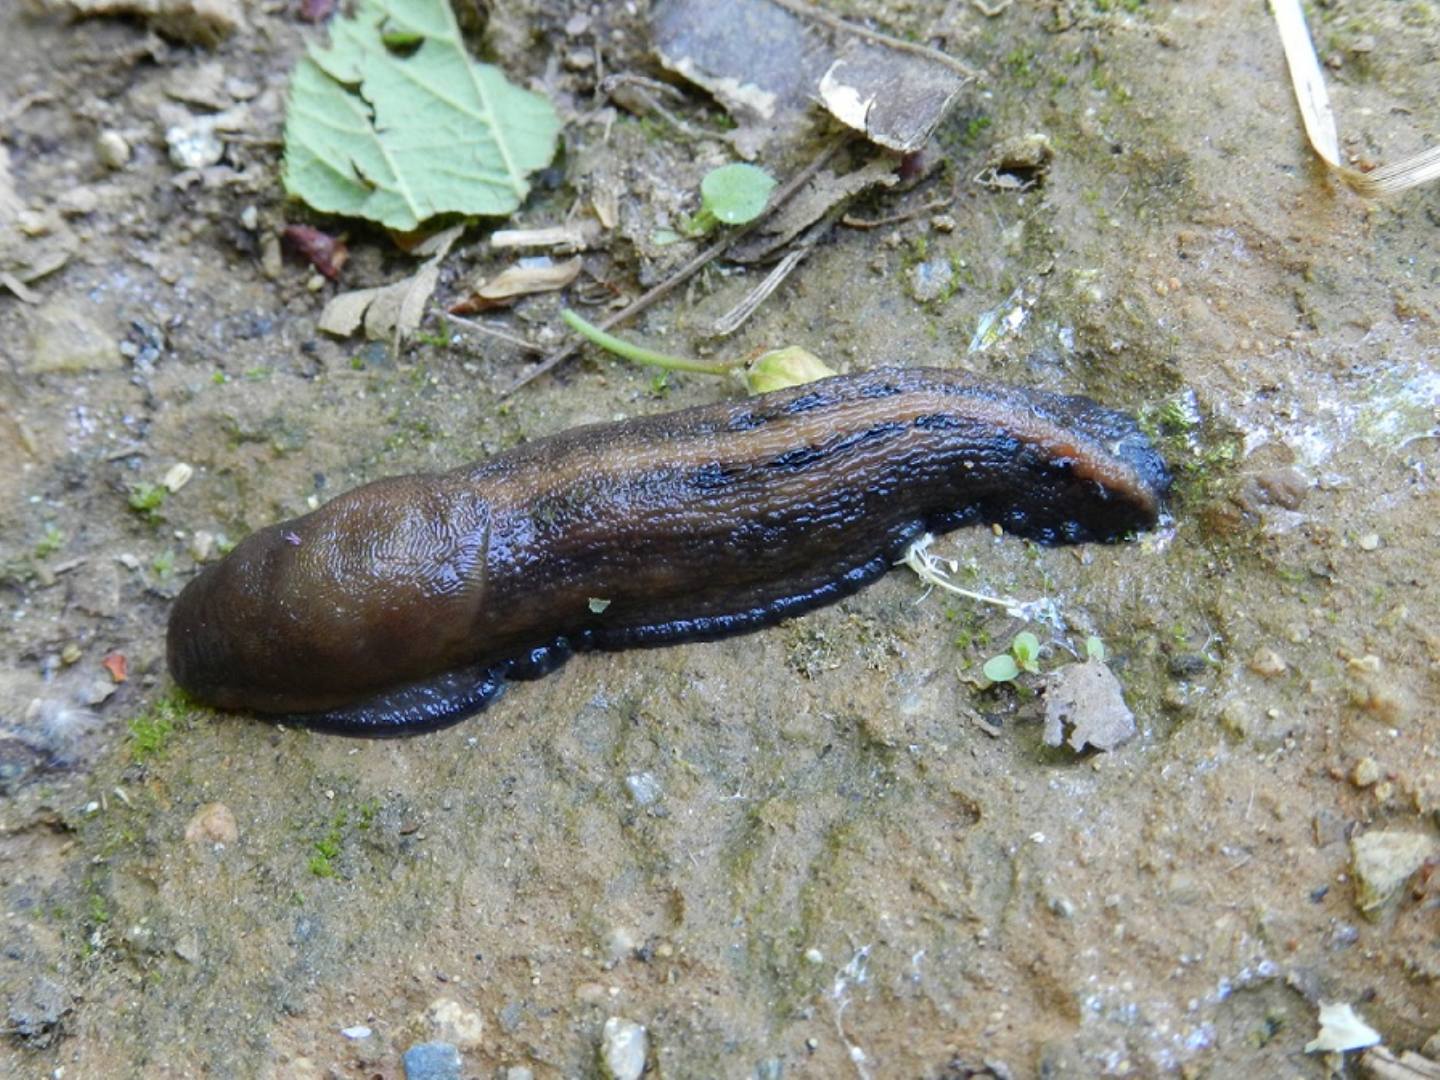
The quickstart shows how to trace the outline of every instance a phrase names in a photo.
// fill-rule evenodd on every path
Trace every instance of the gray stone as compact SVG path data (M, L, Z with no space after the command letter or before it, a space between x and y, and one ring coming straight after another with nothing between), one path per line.
M461 1057L458 1049L452 1044L441 1042L428 1042L414 1045L407 1050L402 1059L406 1080L461 1080Z

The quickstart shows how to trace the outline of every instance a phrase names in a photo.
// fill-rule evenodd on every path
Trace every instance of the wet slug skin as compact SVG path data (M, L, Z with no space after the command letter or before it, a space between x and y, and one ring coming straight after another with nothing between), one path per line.
M882 574L917 536L979 522L1050 543L1114 540L1155 524L1170 481L1165 464L1131 417L1084 399L1010 387L943 370L881 368L730 403L574 429L450 472L389 478L352 490L305 516L259 530L189 583L174 604L168 630L168 664L177 683L197 699L222 708L281 715L323 730L370 736L405 735L447 726L488 703L508 681L543 676L575 652L711 639L763 627L846 596Z

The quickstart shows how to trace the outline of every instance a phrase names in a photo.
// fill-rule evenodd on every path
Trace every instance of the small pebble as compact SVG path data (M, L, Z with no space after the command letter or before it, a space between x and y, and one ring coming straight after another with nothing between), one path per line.
M193 122L167 129L165 136L171 161L179 169L202 169L218 163L224 155L225 149L224 144L216 134L213 125L202 118L196 118Z
M238 826L233 813L223 802L210 802L199 807L186 826L184 837L187 842L196 843L230 845L238 840Z
M369 1038L373 1032L368 1026L362 1025L355 1025L341 1030L341 1034L346 1038L352 1040L361 1040Z
M1365 756L1358 760L1352 769L1351 781L1356 787L1367 788L1377 783L1381 777L1381 769L1373 757Z
M909 272L911 293L914 299L921 302L927 302L939 299L949 294L953 289L953 269L949 260L944 258L933 258L920 263L912 267Z
M824 955L822 951L814 947L807 949L804 955L807 962L813 965L819 965L824 963Z
M1273 678L1284 674L1289 669L1286 661L1274 650L1267 648L1259 648L1253 655L1249 664L1250 669L1255 673L1266 678Z
M931 218L931 226L937 231L943 233L952 233L956 227L956 222L953 216L947 213L938 214Z
M467 1008L451 998L437 998L427 1007L424 1018L431 1032L439 1041L453 1044L461 1049L474 1049L482 1045L484 1029L483 1018L479 1012Z
M259 222L259 213L257 207L252 204L245 207L241 213L240 220L242 227L249 231L253 232L258 230Z
M72 665L80 660L83 654L79 646L76 643L72 642L65 645L60 655L61 662L67 666Z
M197 530L192 536L190 542L190 552L195 561L202 563L207 561L213 556L216 540L215 535L205 530Z
M605 1022L602 1035L602 1064L607 1074L615 1080L638 1080L644 1071L648 1048L648 1039L644 1026L632 1021L618 1017L610 1017Z
M511 1066L505 1072L504 1076L505 1080L534 1080L534 1074L532 1070L527 1067L521 1066Z
M652 805L659 800L663 792L660 784L654 776L647 771L628 775L625 780L626 787L630 796L637 805L644 807Z
M177 492L187 484L194 474L194 467L184 462L177 462L167 471L162 480L163 486L172 494Z
M1361 550L1369 552L1377 550L1381 544L1381 539L1377 533L1371 532L1360 536L1357 542Z
M441 1042L415 1044L405 1052L402 1059L406 1080L461 1080L461 1057L458 1049L452 1044Z
M112 130L106 130L98 136L96 146L98 158L104 166L113 170L123 169L131 160L131 147L123 136Z

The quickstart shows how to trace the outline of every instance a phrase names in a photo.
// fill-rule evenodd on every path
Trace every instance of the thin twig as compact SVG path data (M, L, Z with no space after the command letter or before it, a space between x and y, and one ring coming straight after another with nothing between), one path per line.
M840 33L847 33L882 44L893 49L924 57L945 66L965 78L978 80L978 73L968 66L939 50L891 36L847 21L820 9L806 0L772 0L778 5L803 18L814 20Z
M954 195L938 198L917 208L878 219L866 219L847 214L841 218L841 223L848 227L864 230L869 230L902 223L935 211L943 209L950 205L953 199Z
M486 324L447 312L440 313L448 321L469 330L493 337L529 352L540 353L545 351L544 347Z
M774 194L760 217L723 237L698 254L664 281L649 290L624 308L596 324L600 330L608 330L646 309L682 284L766 220L797 191L812 178L850 141L846 136L834 142ZM576 352L583 340L577 337L547 357L500 394L505 398L553 369Z
M717 336L726 336L738 330L770 295L775 292L802 260L814 249L822 235L829 231L833 225L833 218L827 217L816 225L776 263L768 275L739 302L713 324L712 333Z

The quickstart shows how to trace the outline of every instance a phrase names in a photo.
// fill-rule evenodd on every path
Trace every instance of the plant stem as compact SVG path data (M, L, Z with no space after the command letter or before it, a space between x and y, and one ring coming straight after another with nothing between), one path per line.
M636 363L657 366L667 370L714 375L726 375L735 365L734 361L721 361L710 363L659 353L625 341L608 333L589 323L569 308L561 311L561 319L576 332L594 344L623 358Z

